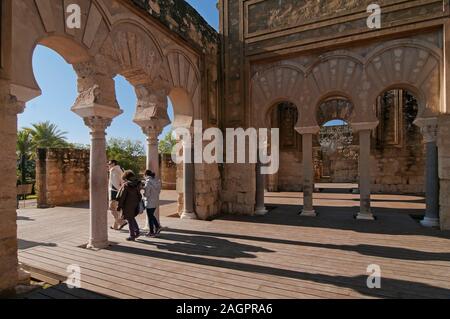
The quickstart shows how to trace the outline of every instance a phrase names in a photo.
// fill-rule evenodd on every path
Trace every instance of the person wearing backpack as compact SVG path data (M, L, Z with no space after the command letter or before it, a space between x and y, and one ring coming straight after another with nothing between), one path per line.
M117 211L122 211L122 218L126 219L128 223L129 227L130 236L126 241L135 241L140 235L140 231L139 226L136 220L136 216L139 214L140 206L141 201L142 203L141 186L141 182L135 175L132 171L124 171L122 178L124 182L117 196L118 204Z
M149 233L145 236L150 237L154 237L158 235L161 231L161 227L155 215L156 210L159 205L159 200L161 189L161 183L159 179L157 179L155 173L149 170L145 171L144 195L144 199L146 211L148 216L149 226Z
M114 219L114 224L109 228L115 230L121 230L128 224L127 221L122 218L120 213L117 209L118 205L117 197L118 193L122 186L123 181L122 180L123 171L116 160L111 160L108 162L109 174L109 212L113 215Z

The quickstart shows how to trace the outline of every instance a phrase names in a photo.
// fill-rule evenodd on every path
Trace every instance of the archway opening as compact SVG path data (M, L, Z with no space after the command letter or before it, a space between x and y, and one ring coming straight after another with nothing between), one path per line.
M351 123L353 116L354 107L351 101L342 96L333 96L322 101L318 107L316 115L320 130L314 143L313 153L314 159L314 180L319 184L315 186L321 191L327 188L331 188L335 191L340 189L349 190L355 189L358 179L358 140L351 127Z
M18 116L18 156L19 160L18 171L18 184L33 185L33 193L28 197L32 200L21 203L25 207L31 207L36 206L43 207L74 203L89 200L89 187L88 176L76 173L67 179L68 175L64 176L62 170L56 169L62 165L72 173L71 164L64 163L62 159L67 158L76 158L80 166L89 167L89 155L84 163L85 153L89 143L89 131L79 116L70 111L70 109L77 97L77 76L71 65L66 62L66 58L61 56L54 50L39 44L33 52L33 70L35 78L42 92L40 96L28 102L24 113ZM78 179L80 187L75 187L74 179ZM23 192L28 187L24 186ZM52 173L52 179L48 178Z
M301 135L294 129L298 121L298 110L296 105L288 101L284 101L276 104L271 108L268 114L268 122L271 128L278 128L280 135L280 164L279 171L275 174L266 176L266 187L269 192L297 192L302 190L302 159L301 154L302 144Z
M395 88L383 92L377 99L376 104L376 110L379 124L374 135L374 140L372 153L376 161L373 174L372 189L373 193L404 194L410 194L423 195L425 191L425 152L423 142L423 137L419 128L414 123L419 111L419 102L417 97L411 91L400 88Z
M167 97L168 101L167 115L170 122L163 130L159 140L160 166L160 173L163 190L161 199L166 203L160 210L160 215L179 218L181 216L184 206L184 180L183 180L185 165L175 163L172 158L172 153L177 142L175 131L178 128L190 128L193 124L193 119L194 109L192 99L184 88L173 88Z

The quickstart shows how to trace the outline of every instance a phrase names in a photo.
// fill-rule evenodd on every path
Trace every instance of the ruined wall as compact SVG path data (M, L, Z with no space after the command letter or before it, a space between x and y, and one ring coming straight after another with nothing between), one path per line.
M439 167L440 189L440 221L442 230L450 230L450 114L440 116L438 124L438 140L437 140L439 151Z
M38 207L42 208L49 207L66 205L89 200L89 162L90 154L89 150L59 149L38 149L38 158L36 164L36 184L38 199Z
M160 157L161 161L160 168L161 175L162 189L167 190L176 190L177 171L177 167L175 163L173 162L170 154L164 154L160 155Z

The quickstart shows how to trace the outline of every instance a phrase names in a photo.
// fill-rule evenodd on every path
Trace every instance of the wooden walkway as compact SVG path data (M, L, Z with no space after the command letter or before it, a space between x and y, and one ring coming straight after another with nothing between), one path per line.
M118 298L339 298L450 298L450 233L423 228L409 214L423 214L423 200L415 197L380 196L373 201L377 222L357 221L352 217L357 211L357 194L321 194L315 204L320 215L316 218L298 217L301 194L266 194L272 209L265 217L226 217L210 222L206 222L163 217L163 225L168 229L157 239L143 238L133 243L126 242L127 232L110 232L111 248L94 252L80 247L87 242L89 213L86 208L58 208L45 210L29 209L19 211L19 259L32 272L63 282L69 274L65 271L69 265L79 265L82 270L82 289L97 294ZM367 267L373 264L379 265L382 272L381 289L367 288ZM169 216L177 205L169 200L162 210L162 216Z

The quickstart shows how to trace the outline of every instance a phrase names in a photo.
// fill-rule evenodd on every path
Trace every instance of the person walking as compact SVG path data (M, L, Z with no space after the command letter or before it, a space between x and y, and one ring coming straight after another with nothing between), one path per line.
M122 176L123 184L119 192L117 197L118 201L118 206L117 211L122 210L122 218L126 219L129 226L130 236L126 241L135 241L140 235L140 231L139 226L136 220L136 217L139 213L139 207L142 200L141 189L141 181L136 178L135 174L131 171L125 171Z
M145 236L150 237L154 237L158 235L161 231L161 227L155 215L156 210L159 205L159 200L161 189L161 182L152 171L148 170L145 173L144 196L145 206L148 217L149 227L149 233Z
M114 219L114 224L109 228L115 230L121 230L128 224L127 221L122 218L120 211L117 210L118 204L117 197L118 193L121 188L123 182L122 179L123 171L116 160L111 160L108 162L109 174L109 212L113 215Z

